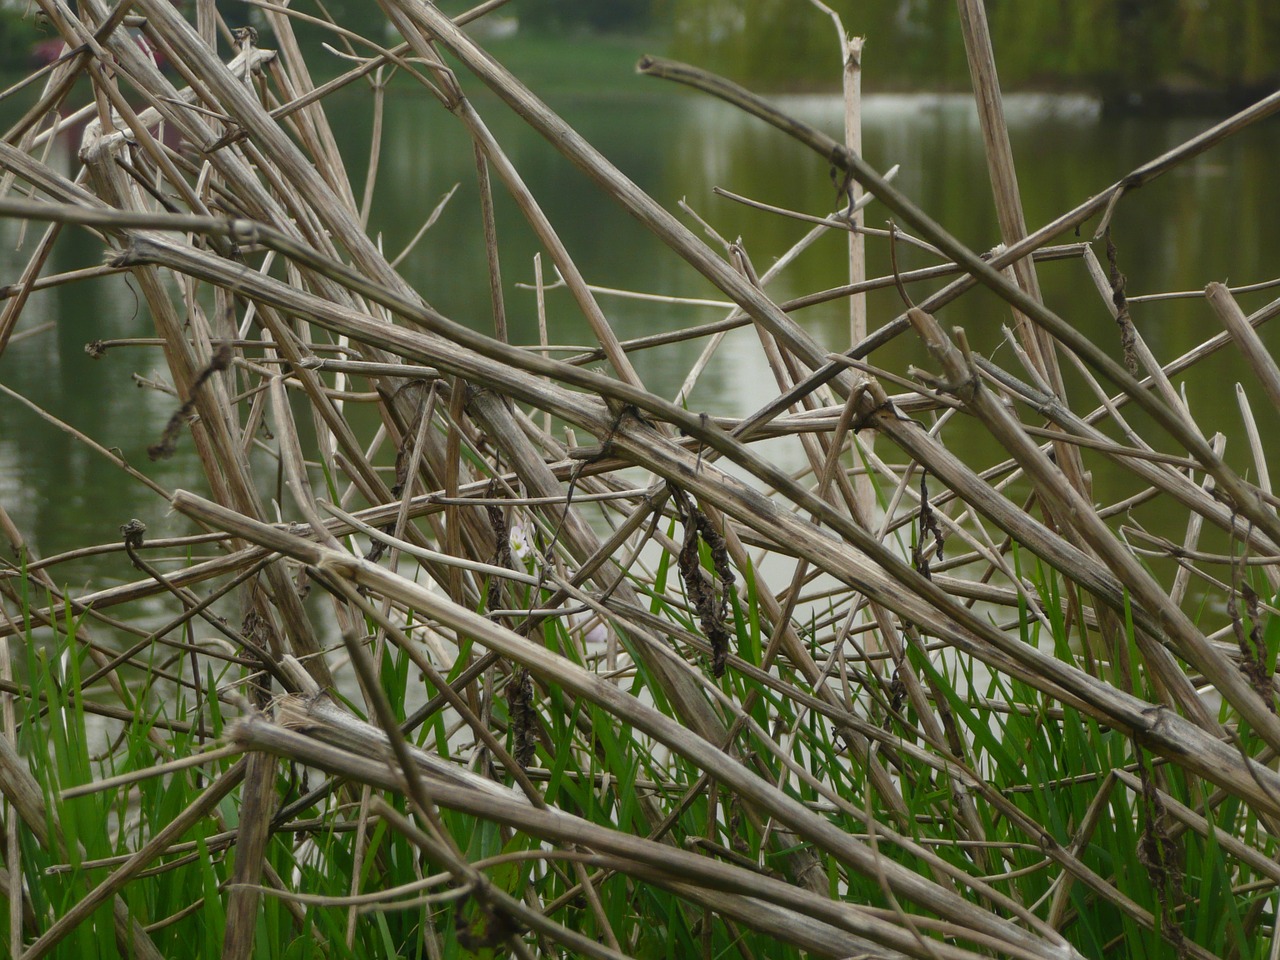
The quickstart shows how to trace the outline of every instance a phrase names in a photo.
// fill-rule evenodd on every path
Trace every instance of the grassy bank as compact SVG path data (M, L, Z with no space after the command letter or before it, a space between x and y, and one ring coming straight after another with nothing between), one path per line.
M547 95L570 95L601 97L632 96L638 84L634 65L647 53L665 53L666 41L648 38L592 35L558 36L524 33L514 38L490 41L485 48L516 76L527 78Z

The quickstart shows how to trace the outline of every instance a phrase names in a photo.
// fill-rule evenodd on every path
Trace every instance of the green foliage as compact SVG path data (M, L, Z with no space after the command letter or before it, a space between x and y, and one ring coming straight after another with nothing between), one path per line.
M1193 84L1216 90L1274 85L1280 73L1271 52L1280 38L1280 7L1257 0L1222 0L1208 4L1194 0L1036 0L988 0L986 7L1002 83L1008 87L1080 88L1112 95ZM830 19L808 3L772 0L672 0L675 54L759 88L832 86L839 82L839 51ZM827 5L839 13L849 33L866 37L867 84L915 89L964 88L969 81L955 0L833 0Z
M1262 956L1250 937L1249 900L1229 894L1247 875L1217 838L1232 837L1273 853L1274 841L1260 833L1255 816L1233 799L1211 809L1180 769L1154 764L1123 734L1055 701L1016 678L984 672L967 656L930 654L911 641L906 665L924 683L964 747L946 768L936 763L947 752L921 746L913 704L891 715L869 701L867 711L882 720L884 753L900 782L909 838L925 844L915 855L903 844L880 842L879 856L926 873L933 858L958 875L1000 875L999 892L1025 904L1060 900L1067 938L1086 956L1103 956L1115 942L1130 943L1128 957L1174 958L1180 936L1199 944L1231 944L1241 958ZM131 853L199 796L218 770L185 771L66 800L65 788L151 766L158 760L150 735L160 714L127 726L111 748L100 751L79 695L85 652L78 619L64 610L53 645L28 644L20 742L45 796L49 830L61 849L42 847L23 831L23 871L36 915L62 915L106 875L94 862ZM642 835L647 829L646 802L668 803L686 792L701 772L682 759L657 757L646 738L605 710L550 687L538 697L544 802L609 829ZM851 835L864 831L866 812L885 825L896 822L849 756L848 744L819 713L738 668L721 681L735 703L749 702L755 727L738 735L744 761L802 803L829 808L825 816ZM442 957L496 957L488 947L463 947L483 939L490 921L468 896L376 914L356 925L351 949L346 946L346 910L336 907L309 907L305 932L278 898L267 897L258 918L256 957L426 957L425 937L436 937ZM188 854L172 853L124 890L131 915L155 926L152 936L164 954L219 954L226 920L223 895L234 861L208 818L182 838ZM708 918L668 892L617 875L599 884L598 897L606 922L637 958L724 954L739 942L757 956L799 957L791 946ZM518 899L531 891L543 904L567 895L577 875L522 856L541 849L537 839L473 816L443 808L440 821L469 862L482 864L492 886ZM286 826L268 841L267 862L296 889L333 898L352 892L357 840L353 831L324 829L345 820L333 807L299 812L321 824L304 844ZM733 795L714 789L697 793L672 822L670 837L676 845L711 843L776 875L786 875L793 847L778 847ZM1053 649L1061 661L1077 660L1086 637L1073 637L1062 578L1038 564L1028 576L1043 620L1024 599L1019 608L1022 643ZM442 871L382 820L371 825L354 890L386 889ZM765 639L754 571L747 568L733 605L736 656L758 665ZM1181 804L1204 809L1211 827L1205 835L1168 832L1164 809L1114 776L1124 769ZM110 908L104 906L65 943L78 957L118 957ZM889 908L881 884L825 861L833 896ZM403 652L385 648L381 666L382 691L392 703L405 704L417 679ZM672 623L674 636L695 637L696 617L649 583L650 611ZM556 919L591 937L601 934L597 915L580 901L571 901ZM790 730L788 759L827 789L783 775L786 767L761 732ZM575 649L562 623L550 621L545 639L568 654ZM1077 872L1065 881L1044 851L1068 851ZM281 763L277 790L283 798L297 795L296 771ZM1099 894L1089 878L1102 878L1137 906L1123 906ZM180 756L202 749L193 733L169 740ZM799 690L808 683L784 665L774 681ZM1280 630L1270 618L1261 633L1273 658ZM1155 835L1164 873L1155 870L1143 849ZM653 679L637 666L631 692L652 690ZM449 736L437 725L430 740L447 757ZM697 666L703 656L680 641L675 650ZM981 849L964 845L972 827L985 837ZM670 555L662 553L656 582L668 579ZM235 802L223 807L225 828L235 828ZM508 722L501 697L493 705L497 725ZM1242 729L1242 748L1255 752L1261 745ZM1154 697L1140 674L1133 692ZM1135 919L1135 909L1154 919L1156 927ZM1130 618L1124 643L1136 642Z
M0 10L0 67L19 69L31 64L37 45L43 44L56 45L56 33L47 29L37 16L37 12L34 3L29 8L25 4L17 6L6 6Z
M615 32L645 30L651 23L655 4L654 0L525 0L519 5L518 12L522 28L545 31L551 30L582 29L604 32Z

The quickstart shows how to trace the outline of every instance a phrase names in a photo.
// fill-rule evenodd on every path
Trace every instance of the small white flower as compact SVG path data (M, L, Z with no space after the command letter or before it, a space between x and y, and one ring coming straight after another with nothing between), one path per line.
M522 562L526 562L535 556L536 552L533 543L534 528L532 524L526 521L513 524L509 529L509 541L512 554Z

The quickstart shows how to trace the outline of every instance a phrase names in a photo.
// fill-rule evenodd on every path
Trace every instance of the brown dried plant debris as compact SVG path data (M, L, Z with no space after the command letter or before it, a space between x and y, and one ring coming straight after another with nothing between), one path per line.
M1139 862L1149 871L1151 881L1165 919L1159 929L1174 947L1179 957L1186 956L1186 944L1182 931L1175 919L1184 876L1182 866L1183 852L1178 842L1168 829L1169 816L1142 749L1134 745L1142 791L1140 796L1139 815L1143 826L1137 852Z
M193 384L191 395L170 418L158 442L148 447L148 455L152 461L170 458L176 450L178 436L184 423L188 420L194 411L196 394L214 373L226 371L231 365L233 354L230 346L223 345L217 351L208 365L200 371Z
M408 473L416 441L413 433L406 432L402 442L398 447L394 463L395 477L395 482L391 489L392 496L400 497L409 481Z
M485 507L491 530L495 538L494 565L510 569L516 569L511 547L511 536L507 517L502 508L491 502ZM497 577L490 577L487 590L487 608L491 611L500 609L502 605L502 580ZM496 496L498 488L496 483L490 483L489 497Z
M533 685L529 672L523 668L514 672L508 682L506 691L509 707L509 717L513 757L524 769L533 764L536 756L537 734L537 720L533 705Z
M729 614L728 592L733 588L735 580L724 539L707 518L682 490L673 487L674 497L685 531L683 544L677 559L678 569L688 597L697 612L703 632L712 647L712 673L717 678L723 676L728 655L731 634L726 624ZM718 592L712 580L701 566L699 542L707 544L720 585Z
M1138 363L1136 349L1136 337L1125 294L1128 278L1118 269L1118 255L1109 226L1105 234L1109 272L1108 276L1112 291L1113 304L1116 310L1116 322L1120 329L1121 341L1126 368L1133 374L1138 373Z
M499 946L524 932L524 928L517 919L501 909L491 904L483 904L469 922L456 928L457 942L468 951L488 951Z
M930 551L940 560L944 559L944 537L929 500L927 484L928 471L922 469L920 481L920 527L917 542L912 551L913 566L924 577L931 578L930 567ZM932 536L932 543L927 546L925 542L927 536Z

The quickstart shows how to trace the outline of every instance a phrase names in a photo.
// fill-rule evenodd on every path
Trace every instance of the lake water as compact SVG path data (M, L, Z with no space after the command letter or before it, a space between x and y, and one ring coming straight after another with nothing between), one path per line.
M781 207L821 216L832 210L836 195L827 165L782 135L721 105L637 78L634 96L560 96L552 104L623 170L669 209L683 198L725 238L741 237L760 273L807 231L808 225L715 197L716 186ZM129 283L110 277L35 295L15 341L0 359L0 382L112 449L167 488L204 486L187 441L173 460L151 464L146 455L176 405L170 395L133 385L134 376L167 383L163 360L156 348L118 349L95 361L83 349L90 340L150 335L149 318ZM1280 150L1280 121L1272 118L1126 198L1115 215L1114 234L1131 293L1200 289L1213 280L1250 284L1280 275L1280 228L1274 159ZM461 184L437 223L400 268L428 301L448 315L483 329L492 327L471 149L455 121L425 96L407 89L389 95L372 230L390 253L401 251L445 192ZM118 526L135 515L147 521L153 535L187 530L159 498L10 398L0 397L0 501L41 556L84 544L119 540ZM1202 119L1101 121L1093 103L1080 97L1012 97L1007 107L1028 222L1033 229L1210 124ZM590 283L685 297L719 298L694 271L660 245L492 98L477 93L476 104L531 187ZM998 240L976 115L964 97L895 94L867 99L864 154L881 170L899 163L898 185L961 240L982 251ZM773 382L751 330L730 336L703 376L689 406L727 415L751 412L772 394ZM512 340L529 344L538 340L533 294L516 285L532 281L536 244L512 204L500 197L497 212ZM1042 264L1039 272L1047 302L1080 328L1114 347L1115 326L1078 260ZM1158 357L1167 361L1216 332L1216 320L1201 300L1134 305L1134 319ZM1186 384L1193 408L1213 428L1241 435L1231 383L1249 376L1227 351L1195 371ZM605 311L623 338L719 319L722 308L676 306L605 297ZM844 236L835 234L818 243L769 288L779 300L838 285L846 279ZM1009 311L980 290L941 311L943 323L965 325L975 346L1017 366L998 338ZM328 103L360 194L367 165L368 96L352 90ZM669 347L638 354L634 364L651 389L672 396L693 360L689 348ZM814 336L833 350L849 346L847 304L836 302L797 314ZM41 230L4 222L0 227L0 272L4 283L16 280ZM100 263L103 250L87 233L64 230L46 273ZM590 343L589 333L566 295L552 291L548 303L554 343ZM841 107L834 96L780 99L784 108L837 134ZM911 361L929 366L909 334L873 355L872 363L901 372ZM872 328L901 310L896 293L887 290L868 299ZM1131 492L1126 477L1095 475L1095 495L1107 502ZM869 239L869 276L890 269L885 241ZM991 440L977 430L962 436L993 463L1001 455ZM1273 436L1276 414L1255 394L1254 410ZM55 158L68 173L74 169L74 144L62 143ZM903 250L903 268L934 263L922 252ZM1235 439L1228 458L1248 470L1241 441ZM885 212L872 204L865 223L884 227ZM1246 311L1270 299L1263 293L1240 297ZM85 567L74 576L128 576Z

